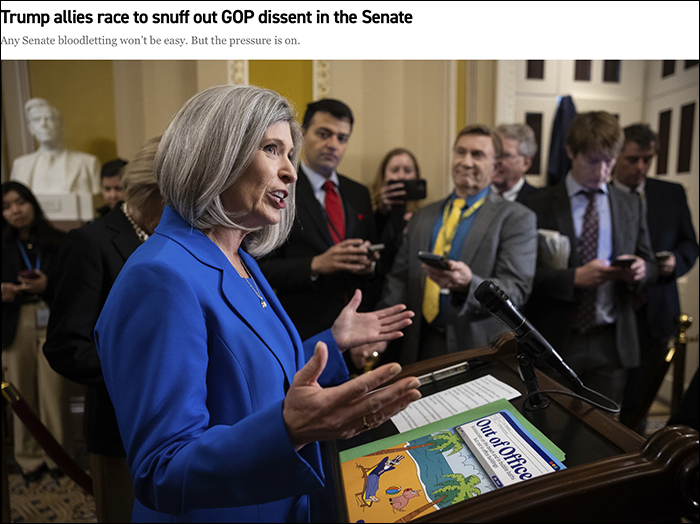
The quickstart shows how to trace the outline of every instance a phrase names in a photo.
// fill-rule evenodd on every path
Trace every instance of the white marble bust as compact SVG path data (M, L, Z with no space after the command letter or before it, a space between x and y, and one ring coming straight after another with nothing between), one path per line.
M40 145L37 151L17 158L12 165L11 179L27 185L35 194L87 193L100 194L100 163L96 156L76 151L67 151L62 140L63 123L59 112L45 100L40 98L31 98L25 105L25 112L30 132Z

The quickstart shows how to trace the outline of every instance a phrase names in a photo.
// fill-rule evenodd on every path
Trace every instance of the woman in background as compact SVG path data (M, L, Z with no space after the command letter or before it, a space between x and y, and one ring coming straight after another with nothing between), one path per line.
M123 185L124 201L120 201L103 217L68 234L60 253L59 264L62 279L57 288L44 351L49 362L56 371L73 381L87 386L84 427L87 448L91 455L91 466L98 522L124 522L130 520L133 503L133 494L123 446L119 433L114 408L105 385L100 362L94 342L93 330L112 286L128 257L153 233L163 211L163 200L158 189L153 169L154 160L160 137L148 141L125 168L120 180Z
M414 155L409 150L402 148L396 148L386 154L381 163L371 190L378 239L385 247L381 254L381 272L386 275L391 269L405 226L412 215L419 207L418 200L406 201L406 192L399 182L420 178L420 168Z
M70 440L69 394L76 389L65 379L52 370L42 352L57 273L56 264L60 245L65 235L50 225L31 190L15 180L2 184L3 211L2 243L2 364L6 369L4 378L15 385L30 407L60 444L65 447ZM26 483L37 481L49 470L56 479L63 474L46 454L21 421L14 416L14 454Z
M226 86L210 88L189 99L165 131L156 157L155 172L166 206L154 235L128 259L112 289L96 326L95 339L105 380L114 405L134 487L134 521L275 522L309 521L310 493L324 487L324 475L318 441L347 438L382 423L420 396L416 377L405 378L383 389L373 390L400 372L399 364L390 364L350 381L341 353L366 342L395 339L414 316L401 305L374 313L356 313L362 296L358 291L330 329L303 343L253 258L268 253L287 239L294 217L295 164L301 145L301 133L290 104L276 92L250 86Z

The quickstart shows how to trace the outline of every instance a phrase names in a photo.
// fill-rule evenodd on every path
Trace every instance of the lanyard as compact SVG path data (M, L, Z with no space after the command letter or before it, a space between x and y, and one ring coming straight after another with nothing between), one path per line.
M40 270L40 252L37 248L36 253L36 267L34 268L30 262L26 251L24 247L19 239L17 239L17 244L19 248L21 254L27 268L31 270L34 269Z
M451 249L452 242L461 223L472 215L485 203L486 195L485 195L473 204L462 211L458 224L450 233L449 238L445 226L452 209L452 205L445 207L443 214L443 225L442 229L443 243L443 255L448 256Z

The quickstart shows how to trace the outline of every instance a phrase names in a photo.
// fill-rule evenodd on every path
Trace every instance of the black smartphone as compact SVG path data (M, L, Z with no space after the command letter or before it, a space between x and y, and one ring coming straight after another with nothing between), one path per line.
M448 259L446 257L423 251L418 251L418 258L423 262L433 267L440 269L447 270L450 268Z
M402 186L407 193L400 198L406 201L412 201L425 199L427 195L427 187L425 179L407 179L409 180L396 181L391 183L392 187L398 188Z
M404 181L404 186L406 193L405 197L407 201L412 201L425 199L427 194L427 187L425 179L410 179Z
M674 254L670 251L660 251L655 253L656 259L659 261L663 261L669 259Z
M611 262L611 266L616 267L629 268L634 263L635 259L631 258L617 258Z

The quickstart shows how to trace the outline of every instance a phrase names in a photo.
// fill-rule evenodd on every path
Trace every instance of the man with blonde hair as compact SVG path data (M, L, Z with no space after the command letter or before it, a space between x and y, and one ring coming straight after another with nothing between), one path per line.
M501 124L496 130L503 144L503 153L493 178L492 189L505 199L522 203L528 198L535 194L539 189L529 184L524 176L531 166L538 147L533 129L526 124Z
M640 355L633 300L636 292L655 277L656 269L640 199L607 184L623 142L623 134L616 118L607 112L599 111L579 114L572 122L567 133L566 149L573 166L562 182L539 193L528 201L528 206L537 213L538 228L558 231L570 239L571 250L567 268L547 267L539 260L532 295L526 309L528 317L579 376L585 385L620 403L627 369L639 365Z

